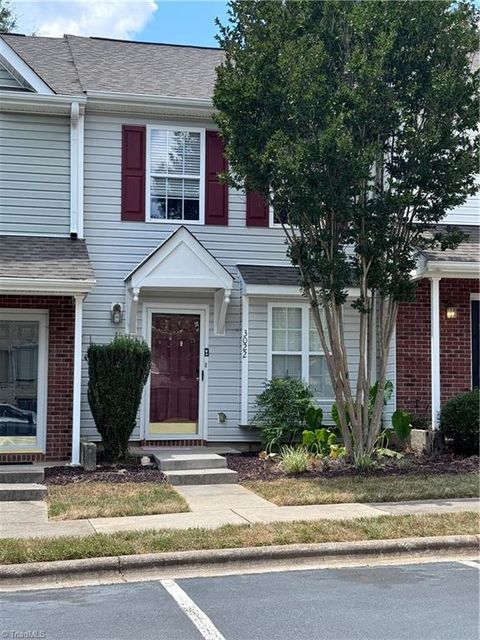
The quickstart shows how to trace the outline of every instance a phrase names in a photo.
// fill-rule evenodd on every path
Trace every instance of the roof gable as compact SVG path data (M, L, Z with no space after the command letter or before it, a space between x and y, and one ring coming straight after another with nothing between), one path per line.
M143 287L158 288L176 288L231 289L233 285L233 278L208 250L189 232L187 228L182 226L138 265L125 279L133 289L139 289Z

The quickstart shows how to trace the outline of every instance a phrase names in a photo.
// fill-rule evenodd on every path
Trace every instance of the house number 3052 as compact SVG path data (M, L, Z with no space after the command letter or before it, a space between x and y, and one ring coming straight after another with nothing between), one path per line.
M247 357L248 349L248 332L245 328L243 333L242 340L242 358L246 358Z

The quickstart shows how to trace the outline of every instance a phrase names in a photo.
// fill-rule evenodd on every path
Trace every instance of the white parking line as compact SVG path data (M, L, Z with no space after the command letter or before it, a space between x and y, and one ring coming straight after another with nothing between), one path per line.
M458 562L467 566L475 568L480 570L480 563L473 561L464 560L464 561L459 560L456 562Z
M204 613L186 593L174 580L160 580L162 585L177 603L184 613L192 622L206 640L225 640L224 636L220 633L208 616Z

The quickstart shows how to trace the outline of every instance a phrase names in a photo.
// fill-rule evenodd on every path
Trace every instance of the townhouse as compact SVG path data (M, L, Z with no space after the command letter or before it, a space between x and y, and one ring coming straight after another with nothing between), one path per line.
M108 342L119 332L143 336L152 348L152 367L133 440L147 446L224 443L247 444L258 439L251 427L256 397L271 376L296 376L308 381L327 416L333 400L325 359L306 303L299 290L297 273L287 260L283 232L270 211L256 196L225 187L217 178L225 168L222 145L212 118L211 96L222 52L217 49L129 42L72 36L48 38L8 34L0 36L0 462L61 459L78 463L80 439L99 440L86 400L87 368L84 356L90 342ZM456 251L419 255L417 278L421 280L417 302L402 306L388 372L396 391L385 413L399 405L436 423L441 401L478 383L478 334L479 200L473 198L449 215L447 222L462 224L470 239ZM352 373L358 357L356 312L346 305L345 324Z

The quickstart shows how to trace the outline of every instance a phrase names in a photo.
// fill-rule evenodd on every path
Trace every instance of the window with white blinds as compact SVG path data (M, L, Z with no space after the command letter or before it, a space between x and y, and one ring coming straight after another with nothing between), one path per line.
M272 304L269 308L269 366L271 378L288 377L303 380L309 384L315 398L319 400L332 400L334 396L324 352L322 348L311 310L308 305L284 304Z
M203 221L204 165L205 146L203 130L157 127L151 126L148 130L147 153L147 169L149 173L147 180L147 201L149 205L148 219L152 221L198 223Z

